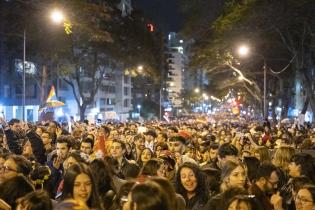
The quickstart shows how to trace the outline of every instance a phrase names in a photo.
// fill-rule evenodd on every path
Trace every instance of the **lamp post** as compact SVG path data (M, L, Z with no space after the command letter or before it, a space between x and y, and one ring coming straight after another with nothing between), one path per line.
M138 109L139 117L140 119L141 113L140 115L141 111L141 105L138 104L137 107Z
M256 55L260 56L263 60L264 64L263 65L263 73L264 77L263 84L263 115L265 119L267 116L267 104L266 100L267 100L266 96L267 88L267 69L266 60L264 56L260 54L255 53L255 55ZM250 50L249 51L249 47L245 45L241 45L238 50L238 54L243 57L248 55Z

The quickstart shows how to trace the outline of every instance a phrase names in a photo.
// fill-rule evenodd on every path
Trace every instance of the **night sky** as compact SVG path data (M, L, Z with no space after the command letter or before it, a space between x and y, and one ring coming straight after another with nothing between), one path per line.
M182 21L183 23L182 17L179 11L176 0L133 0L133 2L136 8L142 10L146 16L152 18L153 22L156 23L157 27L165 33L172 32L177 32L181 29Z

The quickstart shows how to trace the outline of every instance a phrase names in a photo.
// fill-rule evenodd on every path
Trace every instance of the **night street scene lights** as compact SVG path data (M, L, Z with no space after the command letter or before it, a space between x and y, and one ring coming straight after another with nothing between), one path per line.
M50 18L54 23L59 24L64 22L65 20L64 14L61 10L55 9L51 12L50 17Z
M267 75L266 70L266 61L264 56L260 54L255 53L253 54L260 56L263 60L264 64L263 66L264 74L264 78L263 95L263 115L265 119L267 116L267 109L266 96L267 92L266 94L266 81ZM246 45L241 45L238 49L238 54L243 57L245 57L249 55L250 54L250 50L248 46ZM245 78L240 78L238 79L242 80Z

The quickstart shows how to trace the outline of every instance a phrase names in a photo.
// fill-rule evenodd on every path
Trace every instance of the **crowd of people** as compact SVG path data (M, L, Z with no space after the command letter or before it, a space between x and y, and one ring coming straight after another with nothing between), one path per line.
M315 130L311 124L299 125L288 123L274 125L268 122L228 120L221 119L209 122L196 119L181 119L173 122L115 123L94 124L87 121L60 124L54 121L37 123L26 123L14 118L8 121L0 117L1 128L0 133L0 209L35 210L66 210L70 209L95 210L295 210L315 210L315 170L313 151L315 147Z

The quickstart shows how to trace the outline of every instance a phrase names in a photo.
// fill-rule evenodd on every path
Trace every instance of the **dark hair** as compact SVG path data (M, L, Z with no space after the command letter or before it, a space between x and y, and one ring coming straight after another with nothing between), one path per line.
M104 160L100 159L95 159L90 163L90 167L93 175L94 175L96 185L98 193L101 199L104 204L105 209L109 209L112 203L112 198L110 198L109 193L112 190L111 181L112 176L110 167L108 165Z
M312 182L315 183L315 173L313 161L314 161L312 156L309 154L303 153L300 153L293 155L291 159L291 162L293 162L297 165L299 165L301 170L300 171L300 176L305 176L311 179Z
M134 139L134 141L140 140L141 139L145 140L145 138L142 134L139 134L135 135L133 139Z
M240 205L241 202L245 202L249 207L250 205L250 210L262 210L262 208L259 204L257 200L254 195L248 195L243 189L239 188L232 188L231 190L225 193L225 195L223 195L222 204L222 210L228 210L230 205L235 201L237 201L236 208L239 209Z
M45 187L50 177L51 173L51 172L48 166L44 166L37 164L36 164L30 174L30 180L32 181L35 188L36 189L41 189L45 188L47 190Z
M125 150L126 152L126 145L123 141L116 139L115 138L112 142L112 144L117 143L119 143L121 146L122 150Z
M57 138L57 143L66 143L69 150L72 146L73 141L73 137L69 135L62 135Z
M147 162L145 164L142 168L140 174L150 176L157 176L157 172L160 167L163 163L163 161L159 159L158 159L154 158L156 159L151 159Z
M84 143L89 143L90 144L92 149L93 149L94 145L94 140L90 138L85 138L81 141L81 145L84 141Z
M167 134L168 133L162 132L161 132L157 135L162 135L162 136L166 141L168 137Z
M178 141L185 145L186 143L186 139L184 137L177 135L170 137L169 142L173 142Z
M126 198L127 200L128 195L132 188L136 183L134 180L129 180L125 182L124 182L120 188L119 188L118 192L115 197L113 201L113 204L111 208L109 209L122 209L123 206L122 206L125 201ZM124 199L123 202L122 201L122 199Z
M137 164L131 163L130 164L129 162L128 167L123 168L122 172L125 178L126 179L133 178L137 178L137 176L138 176L140 172L140 168Z
M250 157L245 157L243 158L243 162L247 169L247 176L250 182L251 182L256 178L257 168L259 167L260 163L260 161L255 157L248 156Z
M24 196L20 202L25 205L26 205L27 209L28 210L51 210L53 209L52 205L52 201L50 199L49 195L44 191L33 191L35 192L31 192Z
M268 163L264 163L262 164L258 167L256 175L256 179L255 179L256 181L260 179L261 178L269 179L271 175L273 172L277 172L277 167L272 164Z
M168 150L168 146L167 143L162 142L164 143L160 142L156 144L155 143L154 150L155 152L159 146L160 147L161 147L162 150Z
M172 126L171 126L166 129L171 130L174 131L172 132L178 133L178 129L176 127Z
M28 177L32 169L32 163L23 156L19 155L12 155L8 157L8 159L12 159L15 163L17 166L17 171L18 173L22 173L25 177Z
M206 179L205 175L199 167L199 166L193 163L187 162L186 162L179 166L179 167L177 171L176 178L176 185L175 183L176 192L180 194L187 200L187 192L183 186L181 182L181 180L180 173L183 168L188 168L192 170L196 178L197 182L197 186L195 190L196 191L196 195L200 196L202 202L207 202L208 196L207 197L208 190L206 184Z
M45 153L46 151L42 140L39 135L32 131L27 134L28 138L25 142L26 144L27 140L30 142L32 149L33 154L37 162L44 164L47 160L46 154Z
M217 150L219 148L219 144L217 143L211 143L210 145L210 149L215 150Z
M13 125L16 123L20 123L21 121L18 119L15 118L11 119L8 123L8 125L12 126Z
M111 130L108 126L103 125L99 128L102 129L105 134L108 135L110 134Z
M225 157L230 155L232 156L236 156L238 155L238 151L236 147L233 145L229 143L226 143L222 144L219 148L218 152L218 156L221 158L225 158Z
M7 180L0 184L0 199L2 199L6 202L14 209L16 208L16 201L17 199L22 197L28 193L34 191L32 184L28 181L26 177L22 175L18 175L16 176L11 178Z
M63 200L66 199L73 198L73 194L74 184L76 177L82 173L83 173L89 176L91 180L92 186L92 191L90 197L87 202L87 205L92 208L101 209L103 209L100 202L94 179L92 173L90 169L86 164L82 163L76 163L68 168L64 176L64 180L63 193L62 198L63 196Z
M169 200L164 190L157 184L154 182L150 181L148 182L135 185L134 186L131 190L131 204L133 208L133 206L135 202L137 206L137 210L171 210L171 207L169 203Z

